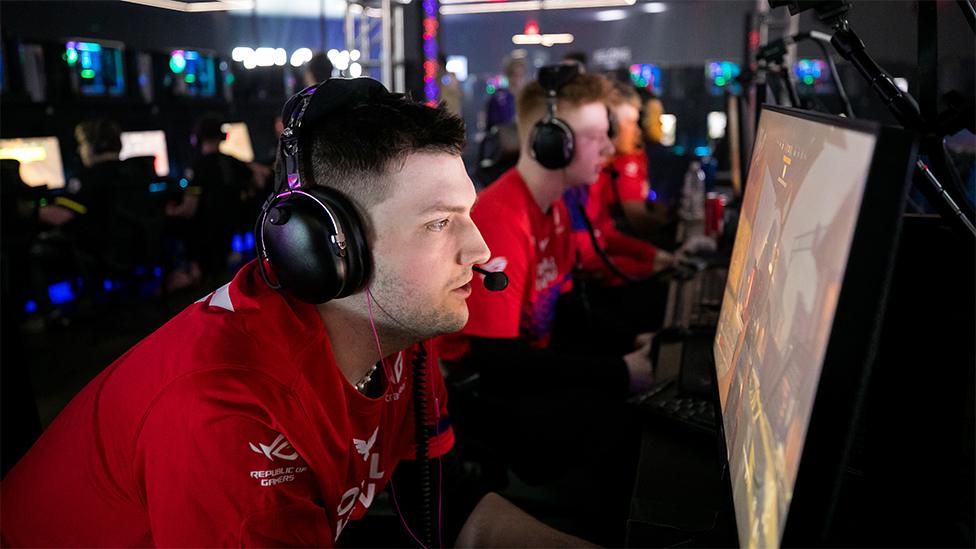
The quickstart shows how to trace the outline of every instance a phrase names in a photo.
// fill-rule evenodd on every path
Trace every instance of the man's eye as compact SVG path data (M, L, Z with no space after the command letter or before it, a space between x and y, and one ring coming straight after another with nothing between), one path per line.
M433 231L438 232L442 231L448 225L449 221L448 219L444 219L427 225L428 229Z

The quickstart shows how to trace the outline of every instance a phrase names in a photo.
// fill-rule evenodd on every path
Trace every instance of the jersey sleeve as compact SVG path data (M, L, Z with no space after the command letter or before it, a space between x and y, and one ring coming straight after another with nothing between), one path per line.
M208 388L186 384L167 390L147 415L137 439L135 469L149 517L153 542L158 546L331 546L334 542L326 511L318 502L322 500L311 470L304 459L258 404L242 402L236 397L224 398L224 388Z
M509 216L492 214L483 207L480 212L476 206L474 219L491 252L491 258L483 267L489 271L504 271L509 281L507 288L500 292L491 292L485 289L483 282L484 276L476 273L472 285L472 292L467 300L469 319L462 332L469 336L500 338L515 338L519 336L520 317L529 277L531 244L529 232Z
M619 174L616 182L617 192L621 201L644 201L648 195L649 186L647 182L646 167L641 165L642 158L637 155L628 155L619 159L616 163L616 167Z

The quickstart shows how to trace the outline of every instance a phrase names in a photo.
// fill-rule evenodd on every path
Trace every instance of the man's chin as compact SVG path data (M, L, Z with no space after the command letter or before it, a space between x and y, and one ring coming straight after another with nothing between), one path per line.
M469 312L465 303L463 312L453 316L449 319L445 319L443 330L440 335L444 335L458 332L462 330L467 323L469 318Z

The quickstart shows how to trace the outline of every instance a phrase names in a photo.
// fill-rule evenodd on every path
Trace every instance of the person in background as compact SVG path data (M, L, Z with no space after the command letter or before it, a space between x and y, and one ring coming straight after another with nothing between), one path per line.
M332 63L325 52L319 51L313 55L311 60L305 65L305 69L303 73L303 81L304 87L315 85L332 77L334 67Z
M245 219L244 202L255 184L256 176L249 166L233 157L220 152L220 143L226 139L226 134L222 131L223 119L216 115L206 115L197 122L192 139L200 154L192 166L190 184L184 199L190 212L190 234L186 241L190 258L198 266L204 282L209 286L226 281L233 234L253 229L254 218Z
M643 147L647 162L648 179L651 187L657 194L656 203L651 206L655 218L668 218L667 211L671 203L679 195L683 177L688 167L687 163L674 155L669 146L663 144L664 130L662 119L664 108L661 98L649 90L639 90L641 97L641 107L640 124L643 136Z
M83 168L76 177L71 178L66 186L64 195L56 197L53 203L39 209L39 220L48 225L61 227L64 232L76 239L78 244L87 251L96 252L106 236L113 185L118 181L121 164L119 157L121 149L121 130L115 122L103 119L94 119L77 124L74 134L77 144L77 149Z
M629 224L628 208L642 220L649 217L645 206L649 190L643 153L638 146L641 138L638 126L639 100L632 84L616 81L609 109L615 121L614 154L607 160L597 182L589 187L579 187L568 190L563 197L572 220L578 253L574 279L574 292L561 299L561 305L567 316L588 318L588 323L561 323L560 329L574 338L596 337L610 347L625 347L638 334L658 330L662 325L666 286L652 279L652 275L662 272L674 263L672 254L621 230Z
M463 98L463 93L461 89L460 84L455 74L447 70L447 59L445 54L442 52L438 54L438 72L440 95L440 100L443 101L448 111L457 116L462 117L461 109Z
M562 294L571 290L576 243L562 194L568 189L595 183L607 155L613 152L606 104L613 88L602 75L576 74L557 90L557 113L575 135L575 149L567 166L556 169L545 168L532 154L532 128L548 114L547 92L538 81L525 86L518 99L517 121L521 152L517 164L482 192L472 214L492 253L484 269L505 272L510 282L504 291L493 293L474 283L468 304L472 314L461 332L442 338L441 351L449 371L473 370L480 373L478 394L491 401L504 403L480 435L525 482L548 482L581 468L590 486L580 488L579 516L593 513L579 525L591 529L600 542L620 545L624 539L615 537L613 521L623 521L623 509L614 505L598 505L599 497L589 497L596 484L622 489L637 451L629 446L637 429L630 429L623 406L625 397L648 386L651 382L650 337L632 338L627 349L609 348L596 336L560 341L553 329L561 314L556 304ZM583 324L585 319L577 316L563 320L571 324ZM627 496L621 493L618 502L626 502Z
M615 82L613 100L610 108L615 122L614 153L608 160L595 184L590 187L579 187L569 190L565 196L576 234L582 272L597 279L605 286L620 286L627 282L600 258L592 242L594 238L613 264L630 278L641 279L670 266L673 260L669 253L631 235L639 231L630 228L649 230L659 224L652 218L647 206L650 189L647 180L646 160L640 146L641 137L638 125L639 97L630 83ZM594 236L587 228L587 222L593 227ZM626 234L621 228L630 229Z
M528 68L524 56L518 56L514 53L505 59L503 73L508 83L507 87L499 87L490 97L486 109L484 126L486 131L497 125L510 123L515 120L516 110L516 99L524 83Z
M571 63L576 64L580 72L583 73L587 72L588 56L583 50L574 50L566 53L562 56L561 63Z

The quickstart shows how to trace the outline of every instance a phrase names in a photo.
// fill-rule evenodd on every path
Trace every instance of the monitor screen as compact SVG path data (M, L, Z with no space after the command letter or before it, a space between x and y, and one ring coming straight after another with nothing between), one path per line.
M723 95L727 90L731 93L737 93L741 92L741 86L737 80L741 73L741 69L738 63L726 60L708 61L705 66L706 80L706 84L710 94L718 96Z
M119 156L120 160L124 160L134 157L154 157L153 165L157 175L161 177L168 176L170 171L168 153L165 133L161 130L154 130L150 131L121 132L122 149Z
M182 96L211 98L216 96L216 76L214 56L194 50L175 50L170 53L168 66L170 71L164 78L164 84L171 87L175 95Z
M764 109L758 127L714 348L714 354L738 533L741 547L777 547L781 542L824 360L877 140L875 133Z
M219 144L219 151L246 163L253 162L254 158L254 153L247 125L248 124L241 122L223 124L221 128L226 135L226 139Z
M665 113L661 115L660 120L661 120L662 132L661 144L667 146L673 146L676 140L677 120L677 115Z
M72 86L75 92L83 96L98 97L103 96L118 97L124 95L125 89L124 66L121 45L113 46L101 43L75 40L66 43L63 58L70 71Z
M662 85L661 76L661 70L657 65L651 64L632 64L629 69L630 77L635 86L646 89L656 94L660 94Z
M0 139L0 159L12 159L21 162L19 171L21 179L30 186L46 186L50 188L62 188L65 184L65 179L59 143L57 137L34 137L30 138L22 138Z
M820 59L801 59L793 64L793 70L798 86L799 93L834 93L834 87L831 78L830 67L826 62Z

